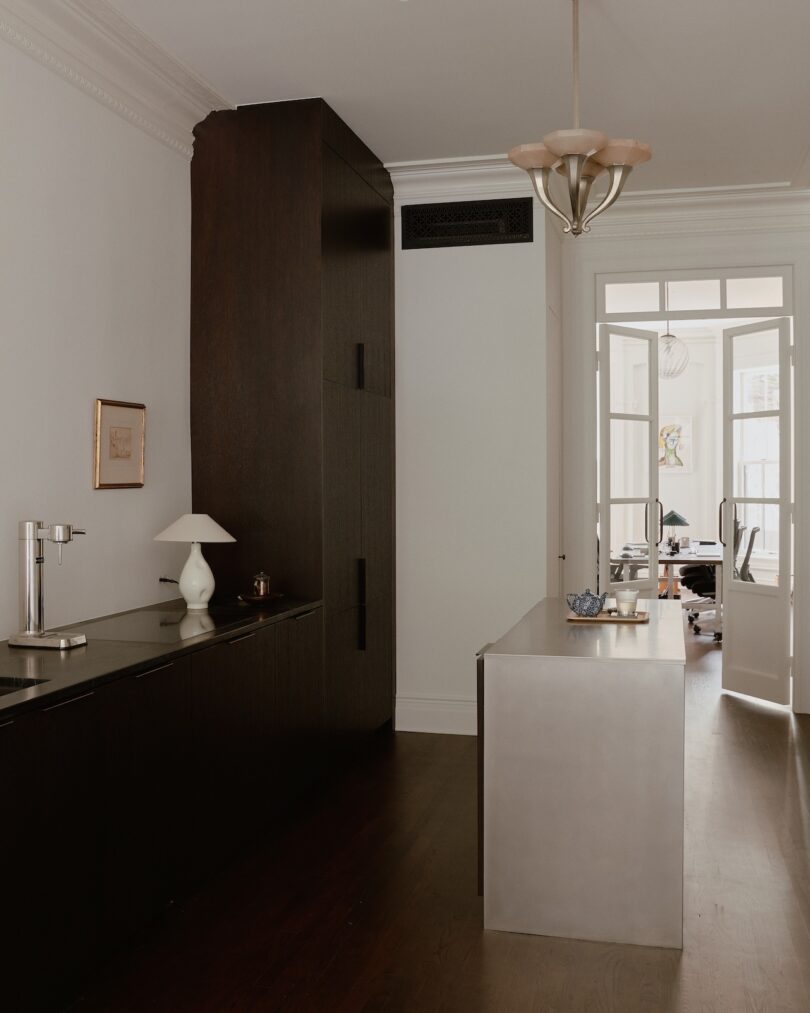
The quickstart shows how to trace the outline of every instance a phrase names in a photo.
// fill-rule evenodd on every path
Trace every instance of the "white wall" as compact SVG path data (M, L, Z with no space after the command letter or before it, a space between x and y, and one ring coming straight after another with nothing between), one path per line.
M535 210L535 242L527 244L402 251L398 230L396 246L397 321L396 396L397 424L397 729L475 734L475 652L504 633L546 592L547 447L545 247L543 214Z
M0 178L4 195L0 208L0 354L0 638L17 629L17 522L24 517L86 525L88 535L66 547L63 567L57 567L55 546L46 549L46 619L51 626L162 600L174 594L156 582L160 573L178 570L183 548L153 543L153 535L190 506L188 336L190 210L188 161L132 126L14 48L0 42ZM98 396L147 404L146 485L142 490L93 490L91 472L94 399Z
M563 532L562 495L563 453L563 332L562 235L554 225L546 221L546 326L545 349L546 427L546 468L547 514L546 523L547 595L556 596L563 594L562 539Z

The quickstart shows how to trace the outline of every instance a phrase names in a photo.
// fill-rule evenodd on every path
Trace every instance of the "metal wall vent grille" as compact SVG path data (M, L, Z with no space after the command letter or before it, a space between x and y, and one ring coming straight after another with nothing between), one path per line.
M402 206L402 249L416 249L529 242L533 242L532 198L517 198L511 199L406 205Z

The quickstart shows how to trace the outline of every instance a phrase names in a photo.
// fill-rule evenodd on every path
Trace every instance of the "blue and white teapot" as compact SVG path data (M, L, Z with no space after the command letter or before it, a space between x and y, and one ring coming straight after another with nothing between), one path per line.
M593 593L587 588L582 594L569 594L565 597L572 612L579 616L588 617L596 617L604 607L605 602L608 592L604 592L601 596Z

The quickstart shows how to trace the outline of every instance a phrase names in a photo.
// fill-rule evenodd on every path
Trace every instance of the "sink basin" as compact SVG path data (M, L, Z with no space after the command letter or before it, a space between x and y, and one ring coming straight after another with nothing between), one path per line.
M0 696L15 692L21 690L30 688L48 681L49 680L17 677L0 677Z

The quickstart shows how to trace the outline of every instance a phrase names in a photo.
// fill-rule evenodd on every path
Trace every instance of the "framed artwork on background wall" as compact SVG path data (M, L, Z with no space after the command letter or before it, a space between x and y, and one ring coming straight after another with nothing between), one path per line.
M693 472L693 438L691 417L681 416L659 416L658 453L659 472L673 474L688 474Z
M136 488L144 486L145 434L145 406L141 404L102 399L96 399L94 446L94 489Z

